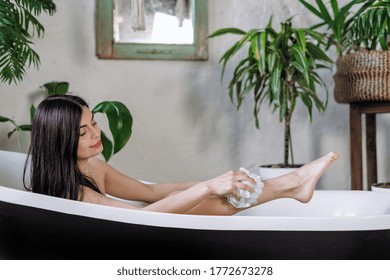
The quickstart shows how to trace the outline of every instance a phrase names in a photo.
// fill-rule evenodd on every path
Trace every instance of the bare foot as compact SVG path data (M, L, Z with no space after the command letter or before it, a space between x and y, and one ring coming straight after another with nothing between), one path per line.
M317 159L303 166L297 170L291 173L299 178L299 182L297 187L293 192L292 197L297 200L301 202L306 203L310 201L313 195L314 190L317 183L319 179L325 172L331 164L339 158L339 154L334 152L330 152L324 156Z

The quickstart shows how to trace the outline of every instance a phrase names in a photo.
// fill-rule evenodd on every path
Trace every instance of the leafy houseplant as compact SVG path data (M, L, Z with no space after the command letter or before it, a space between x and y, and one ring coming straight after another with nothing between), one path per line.
M362 48L366 50L388 50L387 38L390 30L390 1L368 1L355 15L351 23L350 28L347 33L348 41L350 46L356 48Z
M112 156L120 151L127 143L130 138L132 131L132 124L133 120L130 112L126 106L122 103L117 101L103 101L95 106L91 111L95 114L98 113L104 113L107 117L110 131L113 139L111 141L102 130L101 134L101 138L103 146L103 150L102 154L107 162ZM64 94L68 93L69 84L66 82L51 82L43 85L48 95L59 94ZM0 117L0 122L8 122L13 123L14 129L8 133L8 137L10 138L14 132L31 131L31 124L18 125L13 119L1 116ZM31 104L30 111L30 117L32 121L35 114L35 106Z
M22 80L26 73L26 69L32 65L37 68L40 63L40 57L32 48L33 43L31 39L36 33L38 37L43 36L44 28L42 24L38 21L37 17L43 12L53 15L56 10L56 6L52 0L1 0L0 5L0 82L9 84L14 83L16 84ZM15 127L19 127L12 119L0 116L0 122L11 122ZM23 130L23 125L18 129Z
M374 101L390 101L390 94L388 87L390 80L390 52L388 48L388 37L390 29L390 0L350 0L343 6L339 8L338 1L332 0L327 7L322 0L316 0L316 6L310 4L304 0L299 1L312 13L321 20L315 27L325 26L329 33L330 41L328 47L335 46L338 55L336 63L334 94L335 100L340 103L350 103L350 111L366 103L375 105ZM356 170L362 170L361 157L351 152L352 188L362 188L362 174L354 174ZM376 190L389 185L390 183L375 183L372 176L367 175L368 189Z
M261 105L266 102L279 112L279 121L284 123L284 160L280 167L289 167L294 165L291 134L291 120L298 100L300 99L307 108L310 121L312 120L312 110L314 105L319 112L324 112L326 108L328 95L325 85L318 73L319 69L331 67L332 61L321 48L326 42L321 34L308 28L296 28L292 26L291 18L281 23L280 31L275 30L272 25L272 16L266 27L258 29L252 29L246 32L237 28L226 28L220 29L208 36L212 38L228 34L234 34L242 36L222 56L220 60L223 64L221 77L223 77L228 62L242 49L248 45L248 51L241 61L236 65L228 87L228 91L231 102L239 109L245 97L252 93L254 100L254 107L253 111L256 127L260 128L259 114ZM322 99L317 93L316 88L317 84L325 88L325 95Z
M337 0L330 0L330 8L321 0L316 0L317 7L304 0L299 0L310 12L320 18L321 22L311 27L314 29L325 26L329 32L329 41L328 48L332 45L336 47L337 54L340 56L358 50L377 50L375 49L387 50L387 37L390 27L390 1L386 0L352 0L346 3L344 6L340 7ZM352 8L357 8L354 13Z
M390 101L390 95L385 87L378 87L379 84L386 85L390 82L390 78L387 74L389 70L387 61L390 59L387 40L390 29L390 1L386 0L352 0L340 8L337 0L330 0L329 11L323 0L316 0L317 5L316 7L303 0L299 0L309 11L321 19L321 22L313 27L314 28L325 26L329 32L329 43L327 47L335 46L338 56L336 63L337 71L334 77L335 83L334 93L336 101L343 103L371 101ZM351 9L354 8L355 12Z
M22 80L26 72L26 68L32 65L38 68L40 61L39 55L32 49L31 37L35 34L39 37L43 36L44 28L37 18L43 12L53 15L56 9L55 4L50 0L2 0L0 3L0 81L4 83L18 82Z

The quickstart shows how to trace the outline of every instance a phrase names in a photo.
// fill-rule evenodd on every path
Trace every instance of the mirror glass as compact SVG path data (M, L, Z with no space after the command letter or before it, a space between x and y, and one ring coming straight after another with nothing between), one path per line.
M115 42L130 43L174 44L192 44L194 40L194 31L192 23L191 13L189 0L167 0L163 1L153 0L115 0L114 19L114 36Z

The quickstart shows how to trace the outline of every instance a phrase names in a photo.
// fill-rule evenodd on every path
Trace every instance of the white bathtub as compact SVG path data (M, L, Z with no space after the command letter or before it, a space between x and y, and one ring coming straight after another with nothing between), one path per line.
M311 202L307 204L302 204L290 199L281 199L243 211L233 216L205 216L158 213L109 207L62 199L31 193L21 189L21 178L23 154L0 151L0 258L11 259L166 259L169 251L172 259L390 259L390 195L365 191L316 191Z

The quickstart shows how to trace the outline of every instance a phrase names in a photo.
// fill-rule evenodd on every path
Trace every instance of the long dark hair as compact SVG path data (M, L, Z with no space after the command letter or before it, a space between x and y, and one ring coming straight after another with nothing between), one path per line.
M32 124L31 143L27 159L24 170L24 184L25 188L37 193L80 201L83 197L83 190L82 185L88 187L98 192L100 192L96 184L92 179L82 174L78 167L77 162L78 161L77 152L80 134L80 124L83 106L88 107L88 104L80 97L73 95L51 95L41 102L37 108Z

